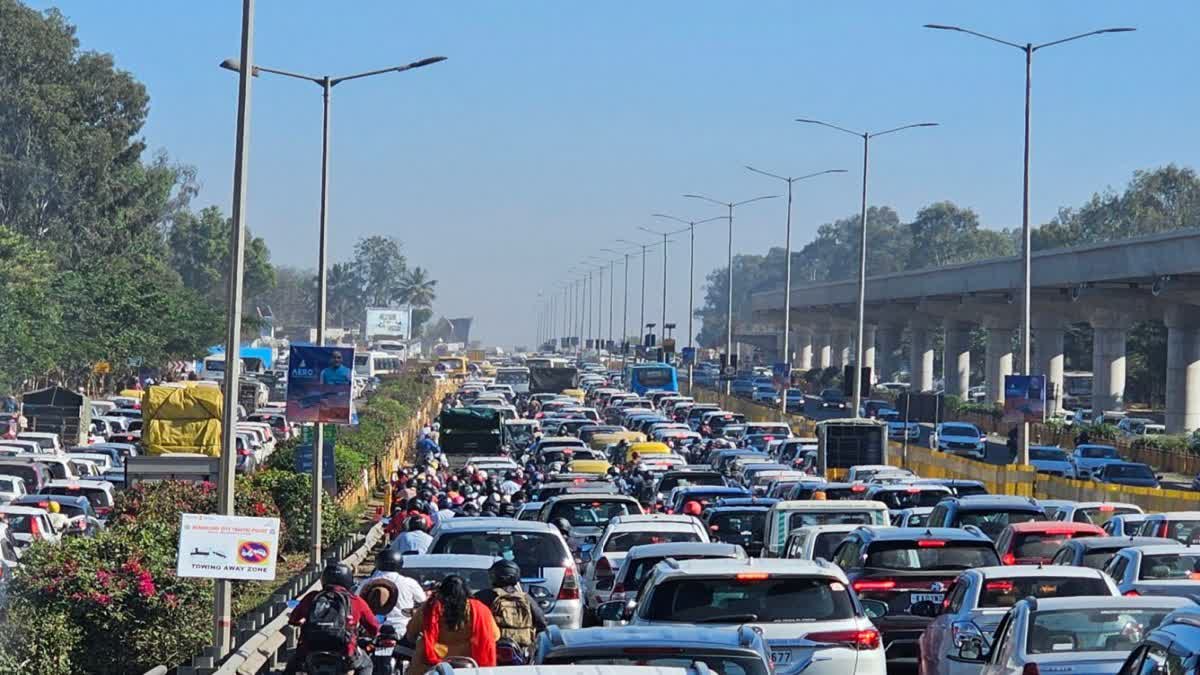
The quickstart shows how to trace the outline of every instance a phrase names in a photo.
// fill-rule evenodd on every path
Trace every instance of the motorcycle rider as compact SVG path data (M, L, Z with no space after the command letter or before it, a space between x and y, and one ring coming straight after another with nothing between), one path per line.
M428 524L425 516L414 513L405 518L405 531L397 536L390 545L392 549L402 554L409 553L421 554L425 553L432 541L432 537L428 533Z
M537 634L548 630L545 616L537 602L524 591L520 584L520 568L515 562L503 559L493 564L489 571L491 588L475 592L474 597L489 607L500 631L500 638L512 641L520 649L522 658L529 659Z
M384 548L379 553L376 560L376 571L359 585L360 592L375 579L386 579L396 586L397 602L386 618L386 622L394 627L397 633L402 634L406 631L411 611L426 600L427 595L421 583L414 579L400 574L403 564L403 553L390 548Z
M358 675L371 675L373 668L371 660L357 645L356 638L360 628L371 638L378 633L380 625L367 602L350 591L354 584L352 571L348 565L330 562L322 572L322 590L309 592L292 611L288 621L290 625L301 625L300 642L284 670L284 675L294 675L304 663L310 651L343 650L351 669ZM336 612L338 607L345 616L345 626L332 626L319 620L324 616L329 616L323 610L333 608ZM343 633L341 635L329 635L330 631Z

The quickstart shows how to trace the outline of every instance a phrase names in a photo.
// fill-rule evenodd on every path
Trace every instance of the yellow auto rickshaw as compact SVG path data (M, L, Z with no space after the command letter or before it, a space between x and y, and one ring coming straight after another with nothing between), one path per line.
M647 439L644 433L631 431L619 431L621 432L602 433L598 433L592 436L590 440L591 449L603 452L610 446L617 444L624 439L629 444L645 442Z
M632 462L635 454L640 458L655 455L668 455L673 454L670 448L664 442L644 442L634 443L628 446L625 453L625 463Z
M570 473L600 475L606 475L611 465L608 461L600 460L590 460L581 459L572 461L567 464L566 471Z
M565 389L560 393L563 395L574 399L582 404L585 400L585 391L578 389Z

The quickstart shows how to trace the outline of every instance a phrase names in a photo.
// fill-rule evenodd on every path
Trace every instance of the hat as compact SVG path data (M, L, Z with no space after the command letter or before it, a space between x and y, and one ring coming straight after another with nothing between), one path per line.
M361 584L358 595L365 600L375 614L382 615L389 614L397 605L399 592L395 583L384 577L376 577L367 580Z

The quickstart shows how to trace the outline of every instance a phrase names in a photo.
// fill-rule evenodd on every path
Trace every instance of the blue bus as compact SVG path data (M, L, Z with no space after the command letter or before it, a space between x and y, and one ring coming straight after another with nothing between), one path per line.
M630 391L639 395L644 395L647 391L659 390L679 392L676 368L666 363L652 362L631 364L626 368L625 381Z

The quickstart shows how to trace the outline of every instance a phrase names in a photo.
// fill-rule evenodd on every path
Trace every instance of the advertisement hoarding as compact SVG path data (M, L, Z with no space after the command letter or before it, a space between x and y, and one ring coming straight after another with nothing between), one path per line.
M181 527L177 557L177 575L183 577L267 581L274 580L279 538L279 519L251 517L183 513L181 517Z
M1006 375L1004 385L1005 398L1003 420L1007 422L1043 422L1045 418L1046 388L1045 375Z
M366 312L365 335L368 339L379 336L386 336L406 340L410 338L411 316L411 308L406 307L401 309L381 308L368 308Z
M292 346L290 350L287 386L286 407L288 421L297 423L320 422L339 424L351 424L351 405L353 381L354 348L338 347Z

